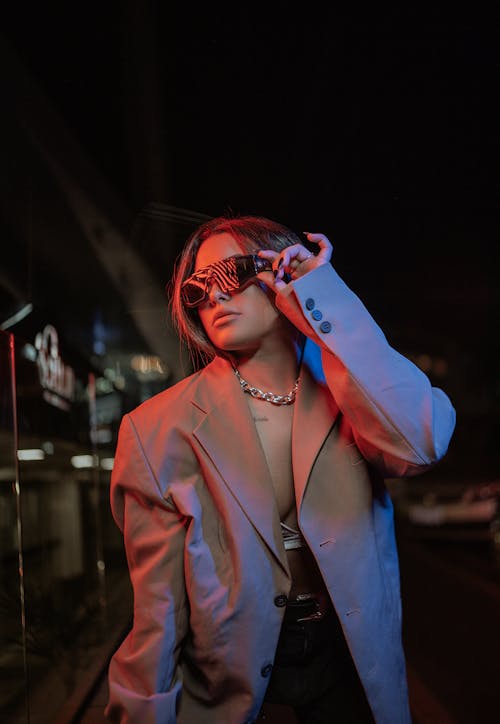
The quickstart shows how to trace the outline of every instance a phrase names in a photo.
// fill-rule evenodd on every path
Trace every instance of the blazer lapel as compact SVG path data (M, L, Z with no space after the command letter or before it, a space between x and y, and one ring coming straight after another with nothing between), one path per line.
M275 503L273 486L264 453L247 403L229 362L217 357L204 371L193 401L206 414L193 433L218 470L228 488L235 497L242 509L288 574L288 567L282 541L278 511Z
M300 510L308 480L316 458L325 440L336 420L339 409L326 385L322 371L320 349L310 341L306 341L305 350L300 375L300 384L295 404L292 432L292 461L297 509L298 515Z

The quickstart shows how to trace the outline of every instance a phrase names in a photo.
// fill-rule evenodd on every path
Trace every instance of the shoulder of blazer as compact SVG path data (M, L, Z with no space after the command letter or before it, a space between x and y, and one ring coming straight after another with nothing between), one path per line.
M227 371L231 370L230 363L220 358L215 358L203 368L191 374L174 385L158 393L146 400L128 413L135 425L140 427L155 417L168 415L173 412L177 415L191 403L198 404L197 400L203 400L208 395L208 400L212 397L226 375Z

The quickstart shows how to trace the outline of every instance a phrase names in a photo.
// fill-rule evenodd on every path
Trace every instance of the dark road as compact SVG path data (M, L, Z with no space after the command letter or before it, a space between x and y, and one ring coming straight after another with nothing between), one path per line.
M404 618L404 635L409 666L410 690L414 679L414 704L416 724L443 724L447 721L459 724L486 724L499 721L500 703L499 671L500 633L500 568L495 562L487 543L451 541L421 541L408 531L400 531L399 538ZM426 704L426 695L437 713L442 707L442 718L433 715L423 718L419 713Z

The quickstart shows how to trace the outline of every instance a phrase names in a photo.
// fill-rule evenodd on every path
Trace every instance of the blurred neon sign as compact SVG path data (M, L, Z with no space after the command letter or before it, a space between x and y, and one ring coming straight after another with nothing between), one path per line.
M59 343L57 331L52 325L46 325L44 329L36 335L35 344L37 351L37 361L40 383L44 389L43 396L47 403L68 411L75 395L75 374L72 368L64 363L59 353Z

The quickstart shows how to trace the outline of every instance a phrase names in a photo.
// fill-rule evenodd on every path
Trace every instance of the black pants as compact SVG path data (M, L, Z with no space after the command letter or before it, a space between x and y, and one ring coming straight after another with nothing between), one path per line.
M266 702L292 707L300 724L374 724L374 720L336 615L332 609L321 621L296 622L297 615L285 617L276 653L273 671L265 698Z

